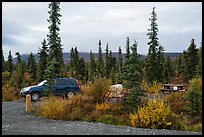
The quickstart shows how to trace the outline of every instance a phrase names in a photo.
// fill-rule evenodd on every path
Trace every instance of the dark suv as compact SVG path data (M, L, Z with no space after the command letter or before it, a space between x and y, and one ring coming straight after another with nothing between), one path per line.
M72 78L56 78L55 80L55 84L53 88L54 88L53 95L64 96L68 98L72 96L72 95L76 95L80 90L80 85L78 81L76 79ZM43 96L47 96L46 92L46 80L45 80L40 83L34 86L31 86L23 88L20 92L21 97L26 97L27 94L30 94L31 96L31 100L33 101L37 101Z

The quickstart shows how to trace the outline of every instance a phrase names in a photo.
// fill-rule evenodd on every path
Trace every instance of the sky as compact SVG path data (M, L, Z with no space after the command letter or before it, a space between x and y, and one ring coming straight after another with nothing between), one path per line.
M79 52L88 52L92 51L97 54L98 50L98 41L101 40L103 53L108 42L109 49L113 52L117 52L120 46L124 54L126 49L125 49L127 37L129 37L131 45L136 40L138 43L138 53L141 54L146 55L149 47L147 44L149 40L147 34L150 27L150 18L153 7L155 7L155 11L157 15L158 33L159 42L164 48L165 52L182 52L187 49L190 44L192 39L194 39L198 49L201 45L202 39L202 2L60 2L60 14L63 16L59 18L61 21L61 25L59 25L60 31L61 43L63 46L63 52L70 52L71 47L77 47ZM49 24L47 20L49 17L48 10L49 2L2 2L2 47L5 60L7 59L10 50L14 58L17 51L22 55L23 54L37 53L42 44L43 39L47 39L48 29Z

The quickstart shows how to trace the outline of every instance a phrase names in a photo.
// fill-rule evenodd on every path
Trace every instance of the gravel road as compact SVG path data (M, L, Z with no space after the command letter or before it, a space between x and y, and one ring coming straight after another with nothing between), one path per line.
M202 135L202 133L200 132L174 131L176 130L153 129L150 129L136 128L124 126L117 126L105 124L88 122L76 121L68 121L52 120L44 118L39 118L35 116L31 113L25 111L25 100L20 100L16 101L2 102L2 135Z

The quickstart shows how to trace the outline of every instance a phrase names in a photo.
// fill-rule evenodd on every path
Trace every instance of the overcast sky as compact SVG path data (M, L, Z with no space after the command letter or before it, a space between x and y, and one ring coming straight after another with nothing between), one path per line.
M113 52L118 51L120 45L124 54L125 52L126 39L129 35L131 44L136 40L138 41L138 53L146 55L149 48L147 44L148 40L147 33L150 27L150 23L149 19L151 15L152 9L154 6L157 14L157 20L159 32L158 33L159 41L164 48L166 52L182 52L188 48L192 38L194 38L198 48L201 46L202 34L202 2L61 2L60 5L61 10L60 13L63 17L60 17L61 22L60 29L60 35L63 46L63 52L70 52L71 47L77 46L79 52L90 52L91 50L96 54L98 51L98 41L102 40L102 49L104 53L106 45L109 44L109 49ZM49 2L2 2L2 45L5 59L7 59L9 50L12 52L13 57L15 57L15 52L20 52L20 54L29 54L30 52L37 53L42 46L41 44L43 39L47 39L48 29L48 24L47 19L49 18L48 9Z

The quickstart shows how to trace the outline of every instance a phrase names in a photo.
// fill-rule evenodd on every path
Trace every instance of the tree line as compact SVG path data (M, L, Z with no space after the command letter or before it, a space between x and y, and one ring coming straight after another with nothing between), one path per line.
M145 82L151 85L155 81L161 83L182 82L186 83L195 76L202 76L202 43L200 48L196 48L195 40L192 39L188 49L183 51L183 54L178 56L174 61L168 56L164 58L164 47L159 43L157 17L154 6L150 19L150 27L147 34L149 41L148 43L149 47L147 57L142 60L137 52L138 42L134 41L132 45L128 36L125 44L126 49L125 56L123 59L121 47L118 48L118 59L112 55L112 52L109 48L108 42L105 49L105 58L103 59L102 41L98 40L98 58L94 59L94 53L90 50L90 60L86 62L84 58L79 58L79 53L77 47L71 47L70 52L70 62L66 66L63 61L61 40L59 31L60 31L59 25L61 24L60 17L61 17L60 10L60 2L51 2L49 5L49 16L48 20L49 26L48 25L49 32L47 35L47 39L42 40L42 45L38 52L39 62L36 62L32 52L29 55L28 62L23 61L19 52L16 52L17 59L17 63L13 65L13 58L9 50L8 60L5 62L2 49L2 73L4 80L8 81L13 86L22 88L26 85L31 85L39 82L45 79L51 84L54 82L50 79L57 77L74 77L81 81L82 83L93 82L94 78L101 78L105 77L111 80L113 84L122 83L128 87L139 87L142 82Z

